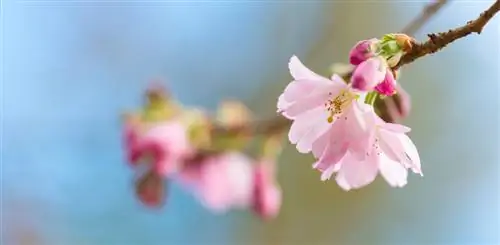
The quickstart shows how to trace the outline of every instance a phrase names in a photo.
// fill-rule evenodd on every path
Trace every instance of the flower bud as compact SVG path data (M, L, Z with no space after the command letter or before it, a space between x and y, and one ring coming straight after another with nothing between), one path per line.
M379 57L373 57L358 65L354 71L351 79L351 83L353 88L361 91L371 91L376 86L383 81L385 76L387 72L387 66L386 61Z
M350 63L353 65L358 65L374 55L374 52L372 47L374 43L378 41L377 39L372 39L368 40L364 40L357 43L351 50L349 55Z
M396 42L401 49L405 52L406 52L410 51L412 47L412 43L414 42L414 39L405 34L397 33L399 34L394 34L394 35Z
M162 176L154 171L150 170L142 176L136 181L135 187L136 195L143 204L151 208L158 208L162 207L165 201L165 196L164 180Z
M393 72L389 69L387 69L384 80L376 86L375 85L375 90L379 93L383 95L389 96L393 95L396 91L396 80L395 80Z

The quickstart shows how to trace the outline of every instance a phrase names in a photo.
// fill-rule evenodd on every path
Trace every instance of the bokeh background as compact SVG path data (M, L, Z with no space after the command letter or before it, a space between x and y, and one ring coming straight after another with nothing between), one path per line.
M124 162L120 139L120 113L138 106L143 92L153 78L162 78L178 99L187 105L202 106L212 111L223 98L242 98L260 117L274 116L276 97L290 79L286 62L295 53L306 65L323 74L329 74L328 67L335 62L346 62L349 49L356 41L399 30L422 10L427 1L210 1L3 1L2 106L2 245L46 244L51 245L171 245L267 244L273 245L354 244L499 244L499 110L500 18L493 19L480 36L473 35L454 43L436 55L426 57L404 68L400 82L412 95L413 111L405 123L413 129L411 135L420 151L425 177L410 176L408 185L402 189L393 189L381 180L361 190L344 192L333 182L320 182L318 173L311 169L312 157L298 153L289 145L280 160L279 180L284 191L284 203L279 218L266 224L246 211L236 211L218 217L203 209L193 197L172 186L166 209L158 211L145 210L135 199L132 190L132 173ZM417 39L425 38L424 33L445 30L465 23L490 5L492 1L457 1L450 3L418 32Z

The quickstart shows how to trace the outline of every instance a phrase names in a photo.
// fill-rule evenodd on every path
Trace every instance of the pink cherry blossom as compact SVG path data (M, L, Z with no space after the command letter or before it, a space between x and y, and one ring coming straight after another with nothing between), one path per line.
M359 109L356 102L359 94L351 89L338 75L333 75L332 79L328 79L313 72L304 66L297 57L293 56L290 60L289 66L290 72L294 79L286 88L282 95L278 98L278 111L287 118L293 120L288 136L291 143L295 144L299 152L303 153L307 153L313 150L313 144L317 149L313 152L321 152L325 145L320 143L314 143L323 136L339 121L348 120L349 122L357 120L355 116L359 114ZM347 128L342 127L342 129L357 132L360 130L354 128L360 124L360 122L349 124L344 124Z
M403 187L407 182L407 169L411 169L414 172L422 175L420 164L420 158L417 150L411 139L405 134L411 130L404 126L398 124L386 123L377 116L374 111L368 111L365 115L367 124L374 124L367 138L364 139L364 144L369 146L366 150L366 156L363 160L357 157L349 150L343 155L341 159L336 158L329 162L325 161L316 163L315 168L319 169L322 173L322 180L328 179L336 172L336 180L340 187L347 190L360 188L369 184L374 180L379 172L389 184L394 187Z
M378 85L383 82L386 76L388 69L387 62L381 57L375 56L359 64L355 69L352 76L351 81L353 88L362 91L371 91Z
M179 180L181 184L193 193L205 207L217 213L225 212L232 208L242 208L247 207L251 204L253 187L251 160L244 155L236 152L232 152L219 155L209 156L199 162L194 162L187 165L179 175Z
M349 59L351 64L354 65L358 65L363 62L369 58L374 56L373 44L379 41L377 40L379 39L373 39L360 41L352 48L349 54Z
M173 120L172 121L162 122L149 125L144 125L146 129L144 129L140 132L138 127L126 127L125 131L128 136L126 139L126 143L130 163L136 163L145 158L149 157L155 170L162 175L168 175L174 173L183 159L191 153L192 149L189 143L184 125L177 121Z
M281 194L281 190L275 180L274 166L274 162L264 161L257 163L254 169L254 181L253 204L253 208L256 213L264 219L270 219L274 218L278 215L281 205L282 198Z

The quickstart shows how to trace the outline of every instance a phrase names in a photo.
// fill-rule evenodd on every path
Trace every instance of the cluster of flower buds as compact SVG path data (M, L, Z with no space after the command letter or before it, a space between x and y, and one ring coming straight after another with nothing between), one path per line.
M201 110L182 107L173 100L161 86L150 89L147 93L145 106L138 112L126 115L124 122L124 146L128 161L138 176L136 182L136 195L143 204L150 207L162 207L166 198L166 186L169 181L175 181L187 190L207 208L218 213L237 208L250 208L263 219L270 219L278 214L281 204L281 191L275 179L275 159L281 144L275 136L264 137L257 142L251 142L261 146L264 150L256 154L255 160L242 152L252 140L244 128L251 116L246 107L235 101L227 101L221 104L216 118L212 120ZM216 128L228 129L225 134ZM269 153L270 149L275 151Z
M410 129L402 125L385 122L376 113L373 105L379 95L388 96L394 95L397 85L392 67L396 65L407 50L411 49L411 38L401 34L389 34L380 39L372 39L358 42L350 53L350 61L355 69L348 84L336 73L329 79L313 72L303 65L295 55L290 60L289 65L290 73L294 79L285 89L278 99L278 112L293 121L288 135L291 143L295 144L298 151L302 153L312 152L317 161L312 166L322 172L321 180L326 180L335 174L338 185L346 190L360 188L372 182L379 172L391 186L401 187L407 184L407 168L422 175L419 155L414 144L406 134Z

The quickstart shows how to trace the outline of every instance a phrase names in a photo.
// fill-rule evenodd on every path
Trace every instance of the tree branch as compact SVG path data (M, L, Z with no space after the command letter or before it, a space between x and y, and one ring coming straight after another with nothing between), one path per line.
M272 134L277 133L290 126L290 121L282 117L275 117L268 120L255 121L251 123L238 127L229 128L227 127L214 127L212 134L214 135L239 133L243 131L248 133L260 135L265 134ZM434 16L449 0L436 0L426 6L419 16L418 16L402 29L402 32L407 34L412 35ZM352 71L343 78L348 78L345 80L349 80L352 73Z
M487 23L492 19L494 15L500 11L500 0L497 0L475 20L467 22L465 25L448 31L435 34L434 33L428 34L429 40L423 43L412 43L412 49L402 57L400 61L394 68L395 70L406 64L408 64L426 55L434 53L438 51L454 41L474 33L480 34Z
M411 21L407 26L402 29L401 33L404 33L408 35L413 35L427 22L449 1L447 0L435 0L435 1L425 6L423 10L419 16Z

